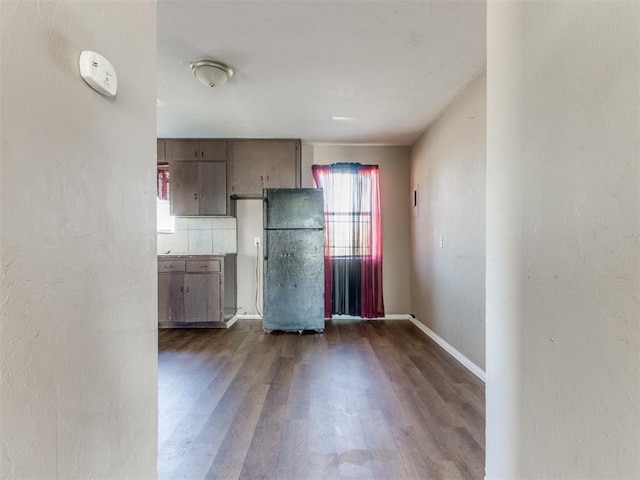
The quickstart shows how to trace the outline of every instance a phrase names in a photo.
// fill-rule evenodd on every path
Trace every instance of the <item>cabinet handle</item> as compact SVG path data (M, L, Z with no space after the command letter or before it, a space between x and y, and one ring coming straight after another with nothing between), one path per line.
M268 183L269 179L269 176L266 176L266 180Z
M207 267L207 265L201 265L201 267L199 268L206 269Z
M194 158L197 158L198 156L198 152L196 149L194 152Z
M260 181L263 182L263 176L260 176Z
M201 152L201 156L203 159L204 155L204 152Z
M198 197L198 193L194 193L194 199L196 199L197 201Z
M184 289L181 285L180 289L180 293L184 293Z
M186 292L188 295L189 291L189 287L186 287Z

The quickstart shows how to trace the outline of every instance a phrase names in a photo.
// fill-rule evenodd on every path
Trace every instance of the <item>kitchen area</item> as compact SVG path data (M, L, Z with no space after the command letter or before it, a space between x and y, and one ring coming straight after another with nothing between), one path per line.
M296 139L162 139L157 140L158 190L158 328L227 328L235 322L238 314L254 318L262 315L262 197L264 188L299 188L301 184L301 141Z

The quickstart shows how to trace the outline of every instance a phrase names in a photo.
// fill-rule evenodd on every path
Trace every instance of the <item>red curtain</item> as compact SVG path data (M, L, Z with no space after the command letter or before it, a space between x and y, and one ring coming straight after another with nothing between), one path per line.
M163 166L157 168L157 198L161 200L169 200L169 187L170 183L169 181L170 173L168 167Z
M324 273L325 277L324 282L324 314L325 318L332 318L332 275L331 240L332 224L330 221L330 210L332 202L329 192L331 179L330 174L330 167L326 166L312 165L312 172L316 188L323 188L324 202L325 228L325 243L324 264L325 268Z
M325 316L329 318L336 313L356 314L365 318L384 317L382 278L382 239L379 188L379 173L377 165L365 165L346 163L327 165L313 165L312 170L316 187L324 189L325 213ZM340 308L333 304L336 299L340 301Z
M368 254L362 256L361 275L361 316L367 318L384 317L382 273L382 242L381 217L379 191L379 174L377 165L362 165L359 169L359 177L363 178L365 184L370 183L370 194L369 203L371 221L362 242L368 242L370 246Z

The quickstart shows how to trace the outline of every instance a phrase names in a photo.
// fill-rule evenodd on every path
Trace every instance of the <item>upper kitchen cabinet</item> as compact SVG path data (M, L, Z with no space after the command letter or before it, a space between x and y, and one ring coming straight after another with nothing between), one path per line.
M262 197L262 188L295 188L300 186L300 140L236 140L230 141L229 156L229 163L231 171L231 195L238 197Z
M208 216L227 215L228 211L227 184L227 162L199 161L171 161L169 165L171 178L171 193L170 197L171 207L171 214L177 216L189 216L204 215Z
M227 161L227 140L212 140L174 139L164 140L165 146L165 156L168 161L214 161L223 162Z
M229 209L227 167L227 141L218 139L158 139L158 162L162 158L169 163L170 179L171 184L170 193L171 214L177 216L225 216L229 214Z

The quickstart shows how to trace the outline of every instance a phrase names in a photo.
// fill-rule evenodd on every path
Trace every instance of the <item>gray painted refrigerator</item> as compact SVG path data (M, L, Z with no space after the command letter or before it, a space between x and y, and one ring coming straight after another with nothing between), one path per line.
M263 189L264 257L263 327L266 332L281 331L309 331L324 332L324 223L323 192L319 189Z

